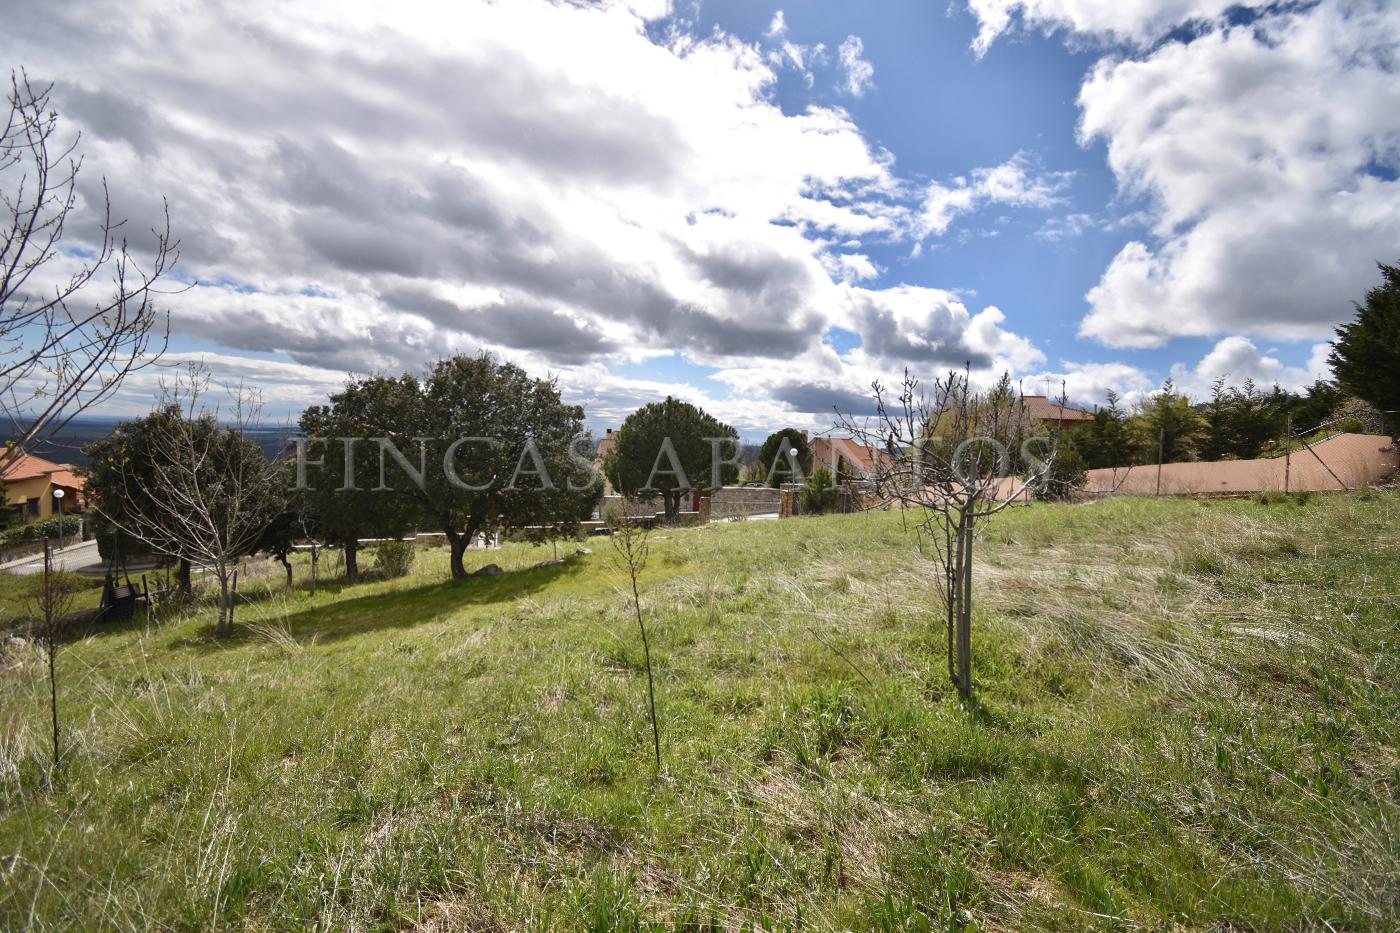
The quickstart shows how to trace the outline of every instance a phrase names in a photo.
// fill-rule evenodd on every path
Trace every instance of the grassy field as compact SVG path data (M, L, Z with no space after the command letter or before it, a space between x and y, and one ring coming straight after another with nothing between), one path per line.
M963 704L949 688L932 573L893 513L811 518L657 532L641 590L652 625L665 771L654 775L640 643L621 575L605 541L561 567L519 570L551 552L522 545L471 557L511 572L448 584L444 551L425 551L410 578L286 593L273 572L254 584L235 639L212 641L210 609L94 635L68 647L58 659L71 756L52 790L45 785L47 690L38 654L12 650L0 675L0 927L8 929L623 929L662 925L869 930L1036 929L1392 929L1400 912L1400 534L1400 494L1262 501L1120 501L1014 509L985 526L976 574L975 703ZM7 583L0 595L12 612L18 585Z

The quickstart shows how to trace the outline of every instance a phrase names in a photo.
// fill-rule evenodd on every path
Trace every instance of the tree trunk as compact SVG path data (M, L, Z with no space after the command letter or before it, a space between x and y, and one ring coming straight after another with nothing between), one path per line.
M450 548L450 568L452 580L466 579L467 573L464 566L464 554L471 540L469 536L461 534L452 529L444 529Z
M229 582L226 568L220 567L215 569L219 584L218 614L215 633L217 638L227 634L227 622L229 603Z
M238 587L239 571L235 568L232 575L232 581L228 601L228 606L226 618L226 632L232 634L235 618L235 611L237 599Z
M352 536L345 541L344 548L345 578L350 581L355 581L359 575L357 559L358 541Z
M956 633L961 614L962 575L961 571L962 549L962 517L960 513L959 523L954 534L948 537L947 565L947 617L946 624L948 672L950 683L958 684L957 651Z
M674 489L663 492L664 508L664 512L665 516L668 520L675 519L679 513L680 499L682 491L678 489Z
M293 588L293 569L287 554L278 554L277 558L283 566L285 570L287 589Z
M972 568L973 556L973 517L969 509L965 516L963 527L963 548L962 571L961 616L958 636L959 672L959 693L964 698L970 698L972 691L971 658Z
M471 520L464 531L459 533L454 529L446 525L446 517L444 517L443 531L450 545L450 563L452 579L465 579L468 575L463 564L465 552L481 529L483 521L478 519Z
M184 557L177 561L176 578L177 593L183 598L189 598L192 594L192 570L190 561Z

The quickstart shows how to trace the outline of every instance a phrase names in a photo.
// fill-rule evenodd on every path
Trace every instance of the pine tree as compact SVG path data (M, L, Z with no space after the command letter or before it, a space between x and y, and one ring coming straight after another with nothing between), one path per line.
M738 480L738 467L724 463L739 451L738 432L696 406L668 396L664 401L646 405L629 415L615 435L615 444L605 461L604 468L614 487L625 495L645 497L653 493L660 493L668 519L677 515L683 494L697 488L718 487ZM720 477L711 476L716 455L720 461Z
M1110 389L1107 398L1108 404L1096 411L1093 419L1070 431L1066 438L1066 446L1073 449L1085 468L1092 469L1129 466L1136 452L1125 414L1119 404L1119 396Z
M1365 400L1387 415L1392 436L1400 439L1400 266L1379 264L1384 282L1366 292L1365 303L1355 305L1356 317L1354 321L1339 326L1329 359L1340 387L1346 393Z
M1131 423L1138 440L1142 463L1155 463L1159 461L1166 463L1187 461L1194 458L1198 439L1203 426L1203 418L1193 407L1189 398L1177 392L1172 380L1168 379L1161 390L1143 402Z

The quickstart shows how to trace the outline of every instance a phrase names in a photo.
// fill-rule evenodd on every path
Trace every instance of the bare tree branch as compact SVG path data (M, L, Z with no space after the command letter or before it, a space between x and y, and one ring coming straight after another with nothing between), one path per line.
M840 414L839 426L856 440L878 452L865 479L864 509L898 507L921 552L932 556L936 568L935 589L946 615L949 675L964 697L972 693L970 651L973 544L979 522L1030 496L1045 483L1052 470L1058 439L1058 430L1041 457L1027 443L1038 436L1019 388L1005 375L989 390L974 393L967 369L935 379L927 390L907 370L896 393L876 381L872 386L876 414L860 419Z
M0 452L0 472L40 441L60 431L73 417L110 396L127 376L152 364L163 353L168 341L168 314L157 308L161 280L168 277L178 259L178 242L172 238L167 205L162 228L151 230L153 245L138 251L123 233L124 221L113 220L105 179L95 242L83 243L80 249L61 246L70 218L79 205L76 184L83 160L77 153L79 135L65 142L59 134L59 118L49 105L50 86L35 86L21 70L11 74L7 113L0 136L0 409L14 444ZM109 281L109 289L94 299L93 291L103 288L101 279Z
M252 551L266 526L282 511L287 493L285 475L277 461L269 461L248 434L256 426L262 403L256 394L240 387L231 391L232 409L209 408L203 401L209 385L208 372L194 364L171 385L166 385L147 443L142 470L123 474L120 500L130 506L102 513L120 530L140 540L155 551L208 567L219 583L219 612L216 634L225 635L231 631L231 580L239 557Z

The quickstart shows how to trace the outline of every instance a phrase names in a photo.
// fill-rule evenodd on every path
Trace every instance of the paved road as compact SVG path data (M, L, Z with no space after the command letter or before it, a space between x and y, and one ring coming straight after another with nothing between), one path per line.
M59 570L78 571L84 568L103 565L99 555L96 541L89 541L75 545L71 545L60 551L55 551L53 557L54 567ZM30 575L42 572L43 566L43 556L41 552L28 558L13 562L0 567L0 571L18 575Z

